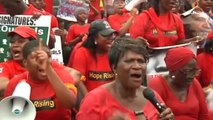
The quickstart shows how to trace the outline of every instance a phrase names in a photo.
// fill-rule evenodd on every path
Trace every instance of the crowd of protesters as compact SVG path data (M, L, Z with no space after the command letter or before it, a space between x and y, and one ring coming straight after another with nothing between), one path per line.
M8 14L12 16L19 15L31 15L36 19L43 15L51 16L49 43L44 46L38 37L38 33L28 26L19 26L7 34L10 39L10 50L11 58L4 62L0 62L0 100L4 97L11 96L17 84L24 79L32 88L30 100L33 101L36 108L36 120L134 120L207 120L213 120L213 109L210 104L213 104L213 41L213 0L102 0L82 0L89 6L89 10L82 6L75 9L74 15L77 21L70 21L59 17L53 12L51 0L31 0L27 1L19 0L0 0L0 14ZM168 74L159 74L152 78L148 78L146 69L149 62L149 58L154 51L167 48L165 55L160 61L165 61L165 67ZM51 55L50 50L55 47L55 35L60 35L63 54L63 65L55 61L51 60ZM153 90L156 97L165 109L159 111L144 97L143 92L148 86ZM41 102L45 100L54 103L54 106L47 105L42 107L35 105L35 102ZM133 1L141 1L129 10L125 7ZM195 46L193 50L187 47L189 44Z

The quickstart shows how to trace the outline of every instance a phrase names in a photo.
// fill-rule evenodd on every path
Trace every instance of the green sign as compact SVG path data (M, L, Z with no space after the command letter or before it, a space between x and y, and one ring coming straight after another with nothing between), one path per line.
M0 62L3 62L7 60L10 55L10 38L7 36L8 32L12 31L18 26L28 26L34 29L38 34L38 39L42 39L45 44L46 44L49 42L50 26L51 20L51 16L41 16L37 19L33 19L32 16L26 15L18 15L13 17L8 15L0 15Z

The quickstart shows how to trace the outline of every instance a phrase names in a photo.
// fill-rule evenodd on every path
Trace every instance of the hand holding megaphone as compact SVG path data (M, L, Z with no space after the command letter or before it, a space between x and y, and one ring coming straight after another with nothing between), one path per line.
M31 89L30 85L24 80L20 82L19 82L16 87L12 95L12 96L7 97L3 99L0 103L0 114L1 120L34 120L36 115L36 110L33 103L29 100Z

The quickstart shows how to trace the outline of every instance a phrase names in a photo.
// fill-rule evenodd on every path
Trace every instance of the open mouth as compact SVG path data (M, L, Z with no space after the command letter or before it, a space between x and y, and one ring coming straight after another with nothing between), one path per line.
M21 55L21 51L17 50L13 50L12 53L13 57L19 57Z
M46 78L46 74L47 75L44 69L38 69L38 71L41 76L42 77Z
M42 69L38 69L39 72L44 72L44 70Z
M38 68L38 70L39 72L44 74L45 72L45 70L41 68Z
M130 75L132 79L133 78L135 80L140 80L141 82L141 79L142 75L138 73L135 73Z

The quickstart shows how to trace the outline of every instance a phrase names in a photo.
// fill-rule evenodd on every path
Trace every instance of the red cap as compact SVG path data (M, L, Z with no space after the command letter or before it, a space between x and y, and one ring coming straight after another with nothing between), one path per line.
M208 33L208 37L206 38L211 39L213 39L213 30Z
M37 39L37 34L34 29L31 28L27 26L19 26L17 27L12 31L8 33L8 36L13 36L11 35L17 34L24 38L32 38Z

